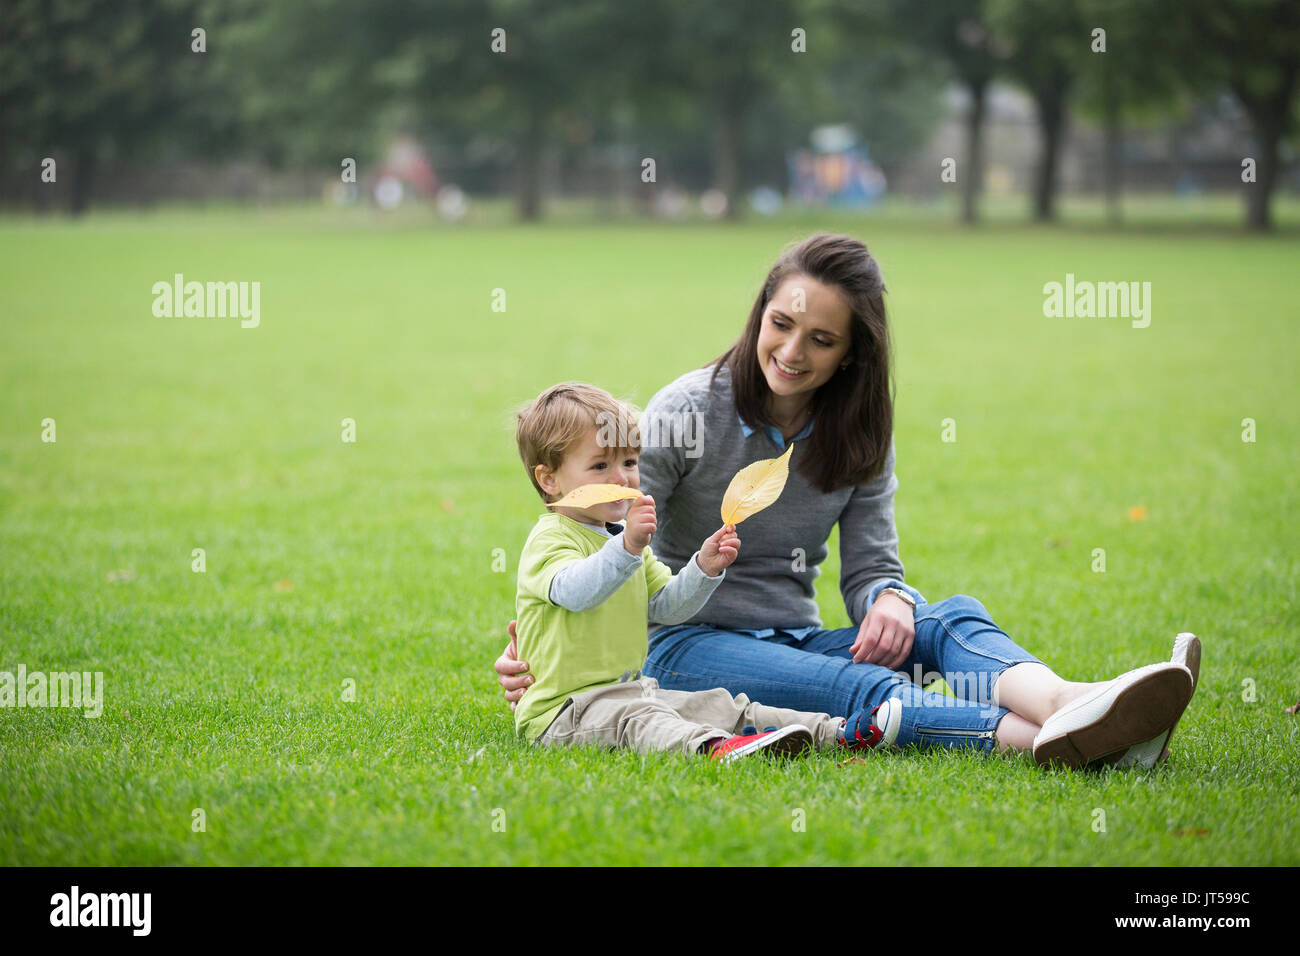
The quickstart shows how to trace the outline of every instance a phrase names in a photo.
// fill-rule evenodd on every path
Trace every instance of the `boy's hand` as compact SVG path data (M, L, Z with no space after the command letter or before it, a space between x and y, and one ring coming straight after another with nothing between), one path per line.
M716 577L736 560L741 542L733 525L725 525L704 542L699 553L698 563L707 576Z
M624 536L624 548L631 554L639 557L650 542L651 537L658 527L654 501L651 496L641 496L633 501L627 515Z

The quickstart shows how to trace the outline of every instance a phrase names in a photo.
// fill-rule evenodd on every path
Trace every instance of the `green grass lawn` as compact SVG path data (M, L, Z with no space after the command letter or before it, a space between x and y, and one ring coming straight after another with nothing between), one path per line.
M747 223L432 227L305 212L95 215L83 223L0 221L0 670L104 672L104 713L96 720L70 709L0 709L0 864L1174 864L1300 863L1300 741L1285 708L1299 697L1296 531L1300 234L1248 239L1232 226L1037 229L1006 221L971 232L925 216L815 217ZM531 749L517 742L490 669L511 615L518 553L540 507L513 450L510 410L556 380L583 378L643 405L660 385L716 356L739 332L762 276L783 245L818 228L853 232L875 251L887 277L897 353L898 522L908 580L934 601L961 592L979 597L1006 631L1070 680L1099 680L1167 656L1176 631L1195 630L1206 644L1201 686L1175 737L1173 758L1159 772L1046 773L1020 759L947 752L886 754L846 766L824 753L790 765ZM154 318L151 286L180 272L188 279L261 282L261 327L242 330L237 319ZM1126 319L1045 319L1042 285L1075 278L1152 283L1151 326L1135 330ZM832 559L820 581L826 625L847 625ZM356 420L356 443L341 441L342 419ZM493 289L506 290L506 312L491 311ZM194 548L205 549L206 573L191 571ZM45 418L55 419L57 442L41 441ZM954 419L957 441L941 441L943 420ZM1255 420L1256 442L1242 441L1244 418Z

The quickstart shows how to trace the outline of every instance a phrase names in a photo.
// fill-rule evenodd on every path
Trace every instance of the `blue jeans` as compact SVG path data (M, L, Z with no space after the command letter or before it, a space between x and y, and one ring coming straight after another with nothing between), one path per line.
M742 694L765 705L847 717L859 709L870 710L890 697L904 703L897 746L973 747L990 753L994 747L994 729L1008 710L992 704L992 688L1000 674L1015 663L1042 662L1018 646L992 622L980 601L962 594L942 601L920 605L915 616L915 638L911 653L898 672L868 663L853 663L850 648L857 636L857 627L816 630L801 640L779 630L772 637L760 638L715 627L689 624L662 628L651 638L644 674L656 678L664 689L691 691L722 687L733 695ZM926 692L921 688L942 676L957 697Z

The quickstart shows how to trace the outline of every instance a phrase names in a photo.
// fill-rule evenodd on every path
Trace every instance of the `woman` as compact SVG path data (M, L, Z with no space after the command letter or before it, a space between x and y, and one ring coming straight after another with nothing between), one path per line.
M744 522L740 557L701 613L684 625L651 627L645 673L669 689L700 690L719 686L773 706L845 716L863 708L882 715L868 737L889 744L1033 751L1036 761L1078 767L1093 763L1152 766L1167 755L1166 744L1194 689L1200 644L1193 635L1178 635L1173 662L1152 664L1103 683L1067 682L997 628L980 602L963 594L933 604L904 582L893 515L895 489L889 337L880 269L863 244L850 237L819 233L786 251L770 270L738 341L712 365L687 373L657 393L644 411L643 436L672 437L687 416L703 429L698 449L647 442L640 459L642 490L655 499L660 517L654 552L676 572L718 523L718 504L734 472L753 461L778 456L793 442L790 476L778 503ZM841 590L853 628L822 629L814 599L814 583L834 525L840 536ZM515 702L528 686L527 664L516 660L512 623L510 644L495 665L507 699ZM922 691L926 673L944 677L957 698Z

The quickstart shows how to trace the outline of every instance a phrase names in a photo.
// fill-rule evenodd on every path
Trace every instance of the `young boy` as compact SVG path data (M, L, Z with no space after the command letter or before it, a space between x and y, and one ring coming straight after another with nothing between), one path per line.
M864 748L891 743L897 734L899 710L892 701L850 717L847 743L844 718L766 707L720 689L692 693L660 689L656 681L639 673L647 652L647 620L670 624L686 621L701 609L736 558L741 543L733 526L724 526L710 536L677 576L655 557L648 544L657 526L653 499L642 495L629 506L626 499L582 508L559 507L539 518L521 553L516 604L518 651L529 662L535 681L516 709L516 730L527 739L546 746L593 745L648 751L680 750L730 760L761 750L794 754L810 746ZM551 387L517 414L516 438L521 458L537 493L549 504L585 484L617 484L638 489L639 432L632 412L603 390L577 382ZM613 523L626 515L626 527Z

